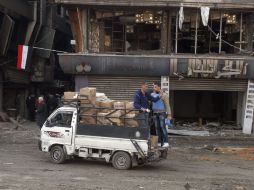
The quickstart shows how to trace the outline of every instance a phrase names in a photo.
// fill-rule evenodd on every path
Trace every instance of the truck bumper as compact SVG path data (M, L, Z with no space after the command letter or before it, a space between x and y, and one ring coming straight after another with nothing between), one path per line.
M157 162L163 160L167 158L168 150L167 148L160 148L156 149L149 151L148 156L148 162Z

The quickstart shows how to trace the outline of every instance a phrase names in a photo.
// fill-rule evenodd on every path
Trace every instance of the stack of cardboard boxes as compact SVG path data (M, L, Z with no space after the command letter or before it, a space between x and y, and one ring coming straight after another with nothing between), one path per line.
M101 93L96 93L96 88L90 88L81 88L79 93L77 92L65 92L64 97L65 101L70 101L77 98L80 102L80 112L81 114L80 123L85 124L92 124L109 125L113 125L131 127L138 127L138 123L135 119L137 112L133 111L130 112L130 110L134 109L133 102L121 101L117 101L111 100Z

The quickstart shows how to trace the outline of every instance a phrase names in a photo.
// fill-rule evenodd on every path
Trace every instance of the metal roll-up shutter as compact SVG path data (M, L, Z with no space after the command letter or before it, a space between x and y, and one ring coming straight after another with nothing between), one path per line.
M152 83L155 81L159 81L162 79L159 77L121 77L101 76L89 76L88 79L88 83L90 87L95 87L97 88L97 92L101 92L106 94L110 99L115 100L133 100L134 95L137 90L140 89L142 81L146 81L149 83L149 87L152 88Z
M247 80L239 79L191 79L191 78L179 80L175 78L170 78L169 87L170 85L170 90L195 90L214 91L246 91L248 82Z

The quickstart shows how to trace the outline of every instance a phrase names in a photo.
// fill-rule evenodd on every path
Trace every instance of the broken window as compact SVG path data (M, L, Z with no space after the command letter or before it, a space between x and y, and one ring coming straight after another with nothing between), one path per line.
M134 11L136 12L128 11L106 11L90 10L90 36L89 47L90 51L95 52L110 52L134 54L137 53L144 53L147 51L160 51L161 27L161 19L162 11Z
M178 10L172 18L171 37L173 40L172 44L174 48L175 53L193 53L197 54L212 53L219 53L226 54L241 53L245 51L241 51L247 48L248 43L251 43L250 45L252 48L252 41L253 31L252 29L248 30L247 29L250 24L249 17L250 13L246 13L229 11L224 10L220 11L210 10L209 14L208 25L204 27L202 20L200 8L196 9L189 9L185 8L183 11L184 18L182 24L179 25L179 14ZM246 39L251 38L250 41Z

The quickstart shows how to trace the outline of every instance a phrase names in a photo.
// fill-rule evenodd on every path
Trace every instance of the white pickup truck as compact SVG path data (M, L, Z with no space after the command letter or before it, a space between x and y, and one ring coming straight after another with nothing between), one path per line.
M39 148L44 152L49 152L51 161L58 164L62 163L67 159L77 157L98 159L102 159L109 163L110 161L116 169L129 169L132 167L154 161L158 161L167 157L167 148L151 148L150 137L150 131L148 125L144 127L138 126L140 127L121 127L114 125L88 124L83 124L79 122L80 112L78 107L67 106L63 106L54 111L48 118L41 129L41 137L39 143ZM98 117L96 114L94 117Z

